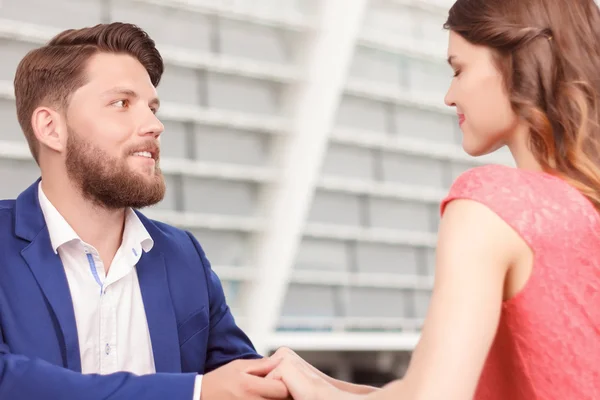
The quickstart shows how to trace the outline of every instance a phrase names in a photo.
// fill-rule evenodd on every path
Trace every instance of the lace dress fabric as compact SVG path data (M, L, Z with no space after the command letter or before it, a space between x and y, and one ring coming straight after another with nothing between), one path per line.
M482 203L498 215L524 239L534 253L533 272L524 289L514 297L504 302L497 334L490 351L481 376L475 400L531 400L540 399L583 400L600 399L600 216L590 201L574 188L561 179L545 173L521 170L505 166L490 165L472 169L462 174L454 183L441 205L442 214L446 204L454 199L469 199Z

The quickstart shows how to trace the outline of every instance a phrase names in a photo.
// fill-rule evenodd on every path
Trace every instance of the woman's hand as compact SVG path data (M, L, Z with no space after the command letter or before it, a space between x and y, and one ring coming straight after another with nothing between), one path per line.
M365 385L360 385L335 379L325 374L307 362L292 350L285 347L281 347L272 355L269 357L279 363L283 360L289 359L300 364L313 373L324 380L331 385L343 392L347 392L353 394L364 394L362 395L373 393L379 390L378 388Z
M283 381L294 400L358 400L363 398L363 396L344 392L338 389L316 373L300 359L292 358L285 358L280 363L268 376L267 378L277 379Z

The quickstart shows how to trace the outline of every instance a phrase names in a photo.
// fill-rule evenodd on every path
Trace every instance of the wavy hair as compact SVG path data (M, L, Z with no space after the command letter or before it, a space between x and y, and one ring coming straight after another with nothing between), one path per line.
M596 209L600 210L600 10L593 0L458 0L451 8L444 27L460 35L472 44L483 45L495 50L496 64L503 76L513 109L529 126L531 135L530 148L536 158L546 172L559 176L575 187L592 202Z

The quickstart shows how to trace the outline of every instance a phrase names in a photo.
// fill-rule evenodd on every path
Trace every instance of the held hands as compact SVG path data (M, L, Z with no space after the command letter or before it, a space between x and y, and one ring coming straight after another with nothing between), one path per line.
M289 392L282 380L266 379L264 377L275 369L279 363L278 359L265 358L257 360L239 360L233 361L223 366L204 375L202 381L200 400L279 400L289 399Z
M312 366L291 350L286 348L281 348L269 358L278 364L272 371L268 373L267 378L283 382L285 384L290 395L295 400L357 400L362 398L362 396L345 392L332 385L327 376Z
M257 360L235 360L203 376L200 400L344 400L358 400L364 397L341 390L332 384L333 380L309 364L291 350L286 348L282 348L270 357Z

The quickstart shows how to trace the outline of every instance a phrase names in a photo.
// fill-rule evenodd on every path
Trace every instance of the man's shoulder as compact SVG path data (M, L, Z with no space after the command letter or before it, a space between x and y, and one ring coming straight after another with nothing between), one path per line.
M0 200L0 242L7 243L6 240L9 237L14 236L15 228L15 217L14 219L15 211L15 200ZM3 250L0 250L1 254ZM12 245L8 245L9 247Z
M0 200L0 219L3 219L11 216L14 214L14 210L16 202L16 200L12 199L2 199L4 200Z
M14 209L14 208L16 201L15 199L0 199L0 210L10 210Z

